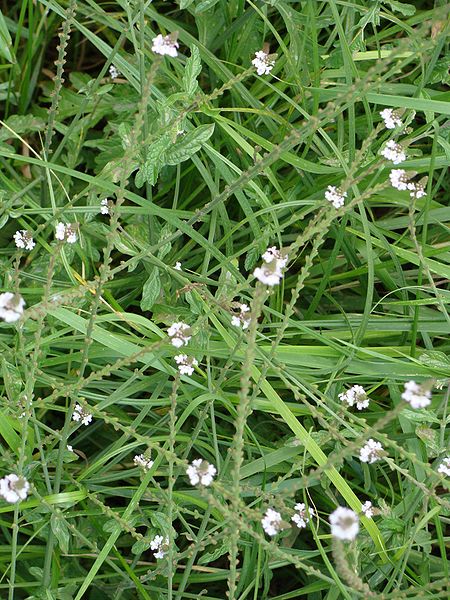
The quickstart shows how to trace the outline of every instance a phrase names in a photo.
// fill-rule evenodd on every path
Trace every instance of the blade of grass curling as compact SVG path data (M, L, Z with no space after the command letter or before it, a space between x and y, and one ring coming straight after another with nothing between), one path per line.
M291 411L266 379L260 380L260 371L254 365L252 368L252 378L259 383L261 390L271 403L274 412L277 412L284 420L319 466L325 465L327 461L327 457L318 445L311 437L307 431L299 422L296 417ZM354 493L348 484L334 467L324 470L326 475L334 485L350 507L359 514L361 507L361 501ZM371 537L383 562L387 562L388 558L381 534L376 524L370 519L362 516L361 521L367 531ZM231 348L235 346L234 340L228 333L216 317L211 314L210 318L226 343Z

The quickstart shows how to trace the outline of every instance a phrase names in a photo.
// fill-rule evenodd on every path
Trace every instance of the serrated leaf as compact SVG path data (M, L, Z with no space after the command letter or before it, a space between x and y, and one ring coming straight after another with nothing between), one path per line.
M197 46L191 46L191 56L187 59L182 81L184 89L189 96L192 96L198 88L197 78L201 71L201 63L200 54Z
M184 9L189 7L194 1L195 0L180 0L179 5L180 9Z
M176 165L192 157L213 134L215 125L211 124L212 125L203 125L188 133L167 150L165 156L165 165Z
M137 540L133 545L131 549L131 552L135 555L141 554L146 551L150 547L150 543L149 543L144 540Z
M254 247L249 250L249 251L246 256L244 266L247 271L250 271L256 264L259 258L260 254L258 247Z
M140 305L142 311L152 310L151 309L159 297L161 290L161 283L158 268L154 266L146 282L143 287L142 298Z
M200 14L200 13L210 9L211 8L216 4L217 4L219 0L203 0L196 6L195 10L196 14Z
M5 121L6 125L17 134L20 135L32 133L38 131L43 131L46 125L44 120L32 115L27 115L23 116L19 115L13 115ZM0 127L0 141L8 140L15 137L7 127Z
M57 512L51 515L50 523L53 533L58 541L59 546L61 550L64 554L68 553L69 547L70 535L68 527L64 517L61 512Z
M166 224L161 230L159 238L159 242L160 246L157 255L160 260L163 260L170 251L172 247L172 243L165 243L165 239L169 237L172 233L172 229L170 225Z
M419 358L420 362L426 365L434 368L439 369L450 372L450 359L444 352L430 350L422 353Z
M383 0L383 3L389 5L394 12L398 12L405 16L411 16L415 14L416 10L414 6L410 4L406 4L399 2L395 0Z
M198 564L202 565L207 564L216 560L225 554L229 551L229 546L225 545L218 547L214 552L208 553L204 553L198 560Z
M165 134L151 144L147 152L146 159L136 175L135 182L138 187L142 186L144 182L148 182L151 186L156 183L161 168L166 164L171 164L166 162L165 153L167 149L171 146L172 142L171 135Z

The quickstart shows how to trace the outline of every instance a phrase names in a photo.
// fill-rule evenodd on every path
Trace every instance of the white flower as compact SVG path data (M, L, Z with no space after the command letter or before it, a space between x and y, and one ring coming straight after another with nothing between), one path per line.
M72 224L66 224L60 221L55 228L55 235L56 239L72 244L76 242L77 240L76 227Z
M200 458L201 459L194 459L187 469L186 472L190 480L191 485L196 485L200 484L205 486L209 486L212 482L215 475L216 475L217 471L215 466Z
M392 169L389 175L390 181L392 186L400 191L404 191L408 189L408 181L410 176L405 170L401 169Z
M181 262L177 261L174 267L175 270L181 271L182 269Z
M90 424L92 420L92 414L91 414L84 410L82 406L78 404L76 404L72 416L72 420L79 422L86 426Z
M339 399L344 402L348 403L348 406L353 406L355 403L358 410L361 410L368 407L370 401L363 387L359 385L355 385L348 390L338 395Z
M116 79L120 74L120 73L116 67L112 64L111 64L109 68L109 73L112 80Z
M361 506L361 512L368 518L372 518L374 513L373 506L371 502L369 501L365 501Z
M150 543L150 547L154 554L155 558L162 559L169 549L169 539L159 535L156 535Z
M297 512L292 516L291 520L296 524L298 528L305 528L311 517L315 516L314 510L311 508L306 509L305 503L297 503L294 508Z
M437 470L440 473L446 476L450 477L450 456L445 458L444 458Z
M410 197L413 198L418 199L426 196L426 193L424 187L421 183L415 183L411 182L407 184L407 188L410 192Z
M4 498L9 503L14 503L19 502L27 497L30 486L28 482L23 476L19 476L15 474L10 474L1 479L0 480L0 496Z
M392 161L394 164L398 164L406 160L406 154L404 148L398 143L393 140L389 140L381 152L381 155L388 160Z
M370 438L367 443L361 448L360 453L360 458L361 462L372 464L382 458L384 451L381 443L376 441Z
M273 286L279 284L281 279L283 276L283 270L288 261L288 255L283 253L275 247L267 248L266 253L262 254L263 262L262 266L255 269L253 274L257 279L266 285Z
M6 322L9 323L17 321L22 315L24 311L25 302L20 294L16 294L9 292L4 293L0 294L0 319L2 319Z
M403 124L398 113L390 108L386 108L380 112L380 115L384 121L385 127L388 129L394 129L397 127L402 127Z
M359 530L359 519L357 514L352 510L345 507L338 507L329 517L329 521L331 525L331 534L341 540L352 540L356 538Z
M67 444L66 447L67 451L74 453L72 452L74 452L73 449L72 445Z
M174 322L169 328L167 332L171 340L172 345L178 348L182 347L183 345L187 345L192 336L191 335L191 327L185 323L181 322Z
M198 361L193 357L189 357L185 354L182 354L174 356L175 362L177 363L179 372L183 375L187 375L191 376L194 371L194 367L198 365Z
M267 534L271 536L275 536L283 527L282 522L282 518L280 513L270 508L266 510L265 516L261 519L261 523L264 530Z
M249 325L251 320L248 315L250 308L245 304L240 304L239 306L240 312L232 316L231 321L232 325L242 328L243 330L247 329Z
M420 409L428 406L431 402L431 391L418 384L414 381L410 381L405 383L405 389L401 396L403 400L404 400L410 404L412 408L416 409Z
M256 68L258 75L268 75L273 68L276 60L271 59L268 54L262 50L255 52L255 57L252 61L252 65Z
M346 196L347 198L347 193L342 191L339 187L329 185L325 193L325 199L332 203L335 208L337 209L343 206Z
M112 204L111 201L106 198L105 198L101 200L100 211L101 214L106 215L110 214L110 211L109 213Z
M139 454L141 455L135 455L133 461L135 465L141 467L145 471L146 471L150 470L154 463L150 458L146 458L144 454Z
M177 57L177 50L179 47L178 41L170 35L163 36L160 34L152 39L152 51L157 54L163 55L167 55L173 57Z
M13 238L17 248L29 250L31 251L36 245L30 232L26 230L19 230L15 232Z

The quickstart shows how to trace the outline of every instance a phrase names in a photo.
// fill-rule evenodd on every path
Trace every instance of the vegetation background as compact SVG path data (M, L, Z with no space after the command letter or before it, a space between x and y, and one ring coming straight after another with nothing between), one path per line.
M0 270L2 291L20 291L28 306L18 325L1 323L0 473L23 473L33 486L21 504L0 503L0 596L9 600L118 600L259 598L329 600L367 598L448 598L449 484L436 468L449 451L448 422L450 229L448 165L450 161L448 5L443 1L322 0L0 0ZM405 168L427 178L426 197L415 200L388 185L389 165L378 152L393 133L385 129L378 113L387 106L400 110L408 127L401 140L409 147ZM359 511L363 501L371 500L378 511L371 520L362 516L360 533L353 543L332 541L327 517L339 504ZM289 265L282 283L267 294L251 275L267 246L289 248ZM167 329L174 321L184 321L194 328L188 352L200 362L192 377L178 376ZM288 522L295 502L305 502L317 512L305 529L289 527L273 539L264 534L260 521L268 506L280 511ZM432 406L415 412L399 398L409 379L434 385ZM200 457L216 465L215 484L205 490L191 486L185 473L188 461ZM355 384L364 385L372 401L364 413L346 408L337 395ZM178 31L179 57L160 57L151 52L152 38ZM266 42L277 56L271 75L258 77L250 61ZM387 456L372 466L359 462L359 449L370 437L382 442ZM251 305L253 318L248 332L231 326L231 315L241 301ZM58 244L53 234L59 221L78 224L77 244ZM345 207L336 211L323 197L328 184L348 189ZM32 230L37 245L30 253L16 249L12 235L19 229ZM149 546L155 534L170 538L168 554L157 561ZM76 402L94 415L89 427L71 420ZM132 456L149 451L155 465L146 473L134 465ZM103 199L110 201L110 216L99 214ZM111 64L121 73L113 80L108 73Z

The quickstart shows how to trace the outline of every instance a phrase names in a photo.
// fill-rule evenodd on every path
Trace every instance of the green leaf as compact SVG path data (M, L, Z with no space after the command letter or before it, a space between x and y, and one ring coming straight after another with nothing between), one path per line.
M410 4L406 4L399 2L395 0L383 0L384 4L389 5L392 10L400 13L406 16L411 16L415 14L416 10L414 6Z
M197 46L191 46L191 56L187 59L184 73L182 81L184 89L188 95L188 96L192 96L194 94L198 87L197 77L200 73L202 68L201 63L200 54Z
M217 4L219 0L203 0L197 5L195 10L196 14L200 14L200 13L210 9L211 8L216 4Z
M166 162L165 157L165 153L167 149L172 143L171 135L165 134L151 144L148 150L144 164L140 168L135 180L136 186L141 187L145 181L151 185L156 183L160 170L165 164L171 164Z
M170 165L176 165L192 157L213 134L215 124L198 126L196 129L186 134L183 138L168 149L165 156L165 164Z
M150 543L145 541L145 539L142 539L137 541L132 545L131 552L136 555L141 554L146 551L150 547Z
M8 118L4 123L9 127L1 127L0 132L0 141L3 141L15 138L14 134L9 131L11 130L18 135L22 135L44 130L46 124L44 120L35 116L30 114L25 116L14 115Z
M161 290L161 283L158 268L154 266L146 282L143 287L142 298L140 305L142 311L152 310L151 309L159 297Z
M65 519L62 513L58 511L58 512L52 514L51 516L50 523L53 533L58 541L59 546L61 550L64 554L68 553L69 547L70 535L68 527Z
M184 9L189 7L194 1L195 0L180 0L179 5L180 9Z
M11 63L15 62L11 51L12 49L12 41L3 15L0 9L0 56L2 56Z

